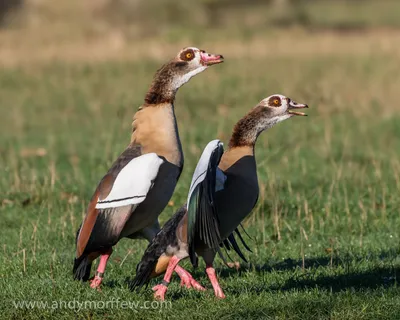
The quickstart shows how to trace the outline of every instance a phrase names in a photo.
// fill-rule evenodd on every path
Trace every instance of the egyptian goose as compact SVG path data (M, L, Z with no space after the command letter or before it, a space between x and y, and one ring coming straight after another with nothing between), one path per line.
M195 170L189 192L187 204L182 207L165 225L149 245L136 269L136 276L131 285L132 289L139 288L151 279L165 272L163 281L153 288L155 298L163 300L172 274L175 269L182 280L181 285L201 290L205 290L188 272L178 265L180 260L189 257L194 267L197 265L197 256L201 256L206 264L206 272L213 286L215 295L219 298L225 297L217 279L213 264L216 253L221 253L220 246L224 246L228 249L232 248L244 259L235 239L235 233L247 248L237 228L241 222L253 210L258 198L259 190L254 152L256 140L261 132L271 127L277 123L297 115L306 115L295 110L309 107L305 104L300 104L282 95L275 94L263 100L235 125L227 150L224 153L222 143L218 140L211 141L206 147Z
M172 195L182 170L184 160L174 110L174 101L177 90L194 76L205 70L211 65L223 63L223 55L214 55L193 47L187 47L180 51L177 56L160 68L156 73L145 97L144 103L135 114L133 120L133 129L130 143L124 152L120 155L100 182L92 197L87 209L86 216L77 233L76 242L76 256L73 269L74 278L85 281L89 279L92 261L100 256L100 262L95 275L91 282L91 287L99 288L103 278L107 262L112 252L112 247L123 237L134 238L145 238L150 242L159 230L158 216L166 206Z

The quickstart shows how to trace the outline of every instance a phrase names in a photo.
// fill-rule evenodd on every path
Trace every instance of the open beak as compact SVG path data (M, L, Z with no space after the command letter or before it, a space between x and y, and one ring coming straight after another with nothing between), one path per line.
M301 104L296 102L292 100L289 101L288 113L294 115L302 116L306 116L308 115L302 112L294 111L295 110L299 109L308 108L308 105L306 104Z
M203 65L208 66L216 64L222 63L224 58L222 55L216 55L205 52L207 51L201 50L200 53L201 61Z

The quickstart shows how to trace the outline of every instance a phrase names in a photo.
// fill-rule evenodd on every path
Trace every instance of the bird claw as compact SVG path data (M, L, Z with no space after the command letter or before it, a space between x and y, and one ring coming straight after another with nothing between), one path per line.
M181 287L192 288L199 291L205 291L206 289L202 286L194 279L190 273L181 267L177 266L175 269L181 279L181 284L180 282Z
M240 269L240 263L238 262L229 262L227 263L228 267L232 268L236 268L234 269L238 270Z
M102 280L104 278L98 277L100 276L96 276L91 280L90 285L90 287L94 289L98 289L96 290L101 291L100 284L101 286Z
M167 287L166 286L162 284L158 284L151 289L156 292L154 294L154 299L162 301L166 300L165 299L165 295L167 291Z
M182 277L180 285L181 285L181 287L185 286L185 287L189 289L189 288L193 288L196 290L201 291L205 291L206 289L197 282L194 278L190 276L191 277Z
M224 299L226 298L221 288L218 289L220 290L214 290L215 296L220 299Z

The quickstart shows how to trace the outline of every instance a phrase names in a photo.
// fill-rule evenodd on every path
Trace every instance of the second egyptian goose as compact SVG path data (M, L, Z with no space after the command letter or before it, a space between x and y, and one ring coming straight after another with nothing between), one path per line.
M166 224L149 245L143 257L136 270L136 276L132 283L132 288L140 287L152 278L166 272L163 281L153 288L155 298L163 300L172 274L174 269L182 279L182 285L200 290L205 290L188 272L178 265L180 260L189 257L193 265L197 266L197 256L201 256L206 264L206 272L213 286L215 295L221 299L225 296L218 282L213 264L216 253L220 251L220 246L224 245L227 249L232 248L244 259L235 239L235 233L244 244L244 242L237 228L243 219L250 214L257 201L259 193L256 164L254 153L256 141L260 133L273 126L277 123L297 115L306 115L295 110L309 107L305 104L300 104L282 95L276 94L264 99L235 125L227 150L224 153L222 143L218 140L211 141L205 149L195 170L189 192L188 201Z
M183 155L174 110L174 101L177 90L194 76L206 70L209 66L223 62L223 56L211 54L194 47L188 47L180 51L177 56L163 66L156 72L143 104L136 113L133 120L133 130L130 143L123 153L119 156L97 187L87 209L86 216L77 233L76 244L76 256L73 269L75 279L88 280L93 260L100 256L100 261L95 276L91 282L91 287L98 289L102 281L107 262L112 252L112 248L122 237L137 238L145 238L150 242L159 230L158 216L166 206L172 195L183 167Z

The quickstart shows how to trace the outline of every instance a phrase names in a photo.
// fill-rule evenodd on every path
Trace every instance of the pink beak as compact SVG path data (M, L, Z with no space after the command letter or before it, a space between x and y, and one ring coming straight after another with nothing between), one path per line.
M201 60L204 65L208 66L210 65L222 63L224 58L222 55L216 55L208 53L203 50L201 50L200 53Z

